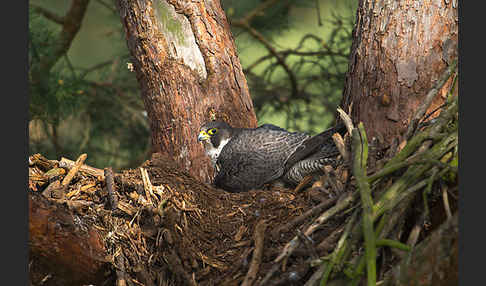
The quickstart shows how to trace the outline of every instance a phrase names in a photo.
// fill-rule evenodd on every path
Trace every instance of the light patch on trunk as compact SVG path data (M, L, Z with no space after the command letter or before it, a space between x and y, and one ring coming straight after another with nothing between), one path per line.
M202 78L206 79L207 75L204 59L198 45L197 44L189 21L184 15L176 13L175 8L163 0L158 1L154 1L156 17L160 20L161 26L161 31L163 32L169 46L169 53L173 58L182 59L184 63L199 74Z

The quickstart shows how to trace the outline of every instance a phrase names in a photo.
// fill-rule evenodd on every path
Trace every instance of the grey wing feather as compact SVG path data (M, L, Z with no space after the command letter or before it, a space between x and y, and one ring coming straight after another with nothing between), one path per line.
M271 124L264 124L260 126L256 129L260 128L274 130L288 132L288 131L278 126Z
M304 133L295 132L291 133L281 128L274 128L268 125L265 127L261 127L251 130L243 130L228 143L223 149L218 159L220 170L216 175L215 180L216 185L227 189L238 190L245 190L259 187L266 183L276 179L282 176L285 170L285 164L288 159L299 147L310 136Z
M293 165L309 156L309 155L314 154L316 158L333 156L338 154L338 149L334 144L332 139L332 135L337 132L343 134L346 130L344 124L339 124L305 140L302 144L299 149L294 152L290 158L286 162L285 170L289 170Z

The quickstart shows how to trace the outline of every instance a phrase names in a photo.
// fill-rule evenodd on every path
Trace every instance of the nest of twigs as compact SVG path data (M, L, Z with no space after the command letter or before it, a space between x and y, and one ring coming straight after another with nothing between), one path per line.
M438 233L443 251L452 250L457 243L457 236L452 230L457 228L457 143L457 99L450 101L433 123L413 131L404 143L387 150L369 149L363 127L348 123L348 134L343 138L335 138L341 145L342 164L336 168L326 167L320 179L312 184L304 182L294 189L276 187L240 193L229 193L197 181L171 164L169 159L157 154L139 168L115 173L109 168L102 170L83 165L85 154L75 162L65 159L49 160L38 154L29 157L30 248L30 274L33 285L56 285L79 283L102 285L314 285L341 281L355 285L376 280L391 284L412 274L407 271L395 271L398 267L415 269L416 279L434 281L433 271L446 271L454 262L454 253L445 258L434 246L434 233ZM62 220L56 231L45 230L54 220ZM431 251L436 257L419 257L413 251L420 248L424 256ZM449 230L450 240L444 239L445 229ZM69 238L77 248L62 240ZM402 263L402 259L414 255L415 259L409 259ZM82 264L83 259L94 262ZM457 272L449 271L447 277Z

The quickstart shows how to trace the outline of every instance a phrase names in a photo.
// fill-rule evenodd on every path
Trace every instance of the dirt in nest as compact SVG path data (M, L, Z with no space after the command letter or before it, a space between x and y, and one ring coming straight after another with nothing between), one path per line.
M246 273L251 256L251 251L254 247L253 234L258 221L265 220L269 230L265 242L265 249L260 273L265 273L266 262L270 263L279 253L284 245L296 235L295 230L281 233L274 237L270 235L272 230L287 223L305 212L320 202L305 192L296 192L292 189L268 186L266 190L253 190L248 192L232 193L221 190L196 181L186 174L170 166L165 158L156 156L142 166L147 169L151 182L155 186L163 186L173 207L167 210L165 219L162 219L162 227L169 229L174 236L172 248L176 249L188 274L195 270L196 280L202 285L207 284L221 285L238 284ZM134 182L140 185L142 181L139 170L129 170L121 173L120 182ZM335 228L331 221L321 232L329 232ZM119 190L123 192L123 183ZM326 193L322 198L328 198Z
M268 185L262 190L234 193L227 192L197 181L186 173L177 169L171 160L157 153L139 168L127 170L114 174L114 195L110 195L105 178L88 173L82 170L78 171L66 189L60 192L54 186L65 178L69 168L56 174L45 175L59 167L58 161L31 157L29 184L31 192L41 193L54 203L66 204L86 224L92 224L99 232L105 245L107 262L112 264L113 274L105 279L108 285L120 278L121 272L128 285L183 285L239 285L247 273L255 246L254 231L258 222L264 220L267 226L264 236L264 250L258 272L257 281L270 271L274 260L281 252L285 245L297 235L297 230L304 231L321 211L290 228L284 226L307 211L328 200L330 208L336 200L338 195L330 196L330 184L310 186L303 191ZM332 249L342 230L341 226L348 214L343 214L332 219L323 225L309 238L315 247L307 248L305 243L297 249L287 263L289 273L295 267L295 274L301 279L309 275L308 257L316 258L327 255ZM141 169L146 170L149 180L144 182ZM280 277L274 282L291 280ZM343 187L344 181L338 183Z

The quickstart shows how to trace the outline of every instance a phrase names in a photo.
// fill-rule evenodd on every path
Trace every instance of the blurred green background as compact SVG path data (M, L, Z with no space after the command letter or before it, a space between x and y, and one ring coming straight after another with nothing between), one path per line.
M65 0L31 0L29 12L29 71L30 89L29 154L40 153L50 159L68 158L74 160L82 153L88 153L87 164L100 168L110 166L117 170L136 167L150 156L150 132L135 74L127 68L130 58L123 29L113 0L91 0L79 31L66 55L58 60L56 64L49 72L48 89L40 91L32 79L32 73L46 55L50 53L60 26L37 12L37 6L63 16L72 2ZM259 124L271 123L293 131L298 130L314 134L328 127L333 122L336 108L341 98L351 42L351 36L357 1L343 0L314 0L282 1L265 10L252 20L250 25L284 59L294 78L293 86L288 74L271 54L262 42L254 38L243 28L232 24L232 30L257 114ZM235 22L263 2L258 0L222 0L222 5L230 22Z

